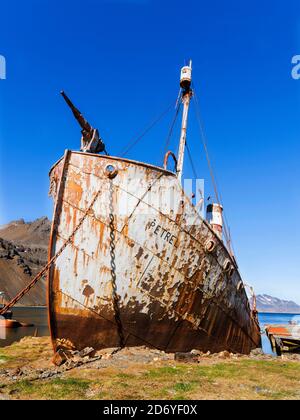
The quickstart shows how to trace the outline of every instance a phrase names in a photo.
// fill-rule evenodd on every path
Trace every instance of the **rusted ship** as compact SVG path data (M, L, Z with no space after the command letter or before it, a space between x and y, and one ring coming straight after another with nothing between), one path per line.
M168 151L163 167L108 155L98 132L90 126L64 93L64 97L82 128L81 151L68 151L50 170L51 190L55 203L49 251L49 261L53 261L48 272L48 290L49 322L54 350L67 347L80 350L88 346L96 349L144 345L157 348L168 352L189 351L194 348L214 352L225 350L241 353L249 353L252 349L260 346L260 331L256 313L251 308L235 259L222 240L222 205L211 203L208 208L208 220L204 219L191 199L184 193L181 182L183 167L189 105L192 96L191 77L191 64L181 69L181 86L180 102L183 107L178 157ZM170 156L174 158L176 167L174 172L167 169L167 161Z

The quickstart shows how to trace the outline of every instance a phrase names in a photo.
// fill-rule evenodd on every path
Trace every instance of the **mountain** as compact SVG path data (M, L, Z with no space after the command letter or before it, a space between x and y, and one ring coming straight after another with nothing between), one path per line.
M283 300L275 297L270 296L266 294L262 294L264 295L258 295L256 296L257 304L257 308L259 312L280 313L300 313L300 305L299 305L292 301Z
M50 233L51 223L47 217L43 217L27 223L22 219L15 221L10 222L9 224L0 226L0 237L5 240L10 241L17 244L27 245L31 247L37 246L39 248L47 249L48 245L49 237Z
M32 278L36 275L47 262L47 250L50 233L51 223L46 216L31 222L26 223L23 219L11 222L9 224L0 226L0 292L4 292L5 299L10 300L24 287L29 283ZM45 305L46 301L46 281L43 279L37 283L33 289L25 296L20 300L19 304L24 305Z

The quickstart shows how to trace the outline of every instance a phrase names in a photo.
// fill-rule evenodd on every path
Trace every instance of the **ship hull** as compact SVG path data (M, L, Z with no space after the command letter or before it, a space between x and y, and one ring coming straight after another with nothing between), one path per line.
M217 352L223 350L246 354L260 345L259 325L251 310L235 261L231 258L223 244L209 226L200 216L182 189L173 173L149 165L122 159L76 152L67 152L62 160L53 167L50 174L55 205L49 252L49 260L59 251L76 227L80 225L71 241L53 264L48 274L49 324L55 351L62 346L80 350L88 346L97 349L125 346L135 346L144 345L170 352L187 351L196 348L205 351Z

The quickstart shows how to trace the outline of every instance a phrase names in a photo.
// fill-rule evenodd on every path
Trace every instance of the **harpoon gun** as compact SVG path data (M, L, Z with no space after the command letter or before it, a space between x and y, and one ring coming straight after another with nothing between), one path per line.
M98 129L93 128L83 116L81 113L74 105L65 93L64 91L61 91L61 95L62 95L65 101L72 111L75 118L78 122L81 127L81 135L82 133L81 142L81 146L80 150L83 152L92 153L99 153L104 152L107 154L105 147L105 145L100 137Z

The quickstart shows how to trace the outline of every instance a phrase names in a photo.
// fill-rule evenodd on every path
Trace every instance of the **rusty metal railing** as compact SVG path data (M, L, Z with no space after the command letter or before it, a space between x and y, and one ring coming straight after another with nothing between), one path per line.
M165 155L164 160L164 169L167 170L167 166L169 157L171 156L173 158L175 165L175 172L177 172L177 159L175 155L172 151L168 151Z

